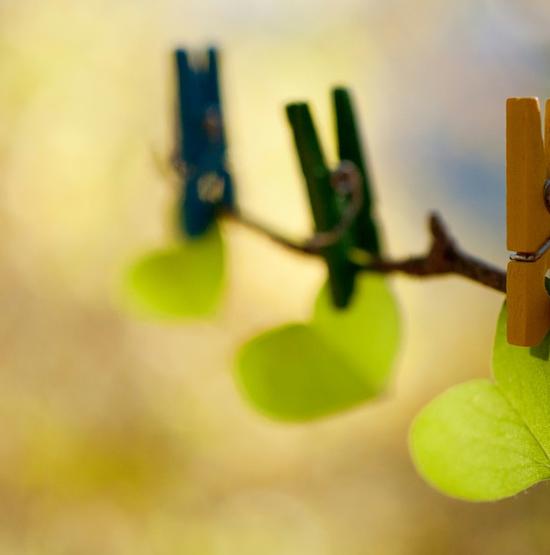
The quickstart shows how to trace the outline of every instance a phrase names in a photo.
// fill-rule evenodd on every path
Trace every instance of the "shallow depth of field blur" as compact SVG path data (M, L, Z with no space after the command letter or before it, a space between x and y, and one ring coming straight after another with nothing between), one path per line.
M427 242L426 213L438 209L465 248L504 267L504 108L506 96L550 96L550 6L541 0L277 0L0 0L0 231L0 362L0 555L284 555L539 554L550 552L550 489L545 485L499 504L474 505L450 500L435 492L416 475L407 452L407 429L418 408L451 384L488 375L492 336L502 296L456 277L418 282L394 277L393 284L401 304L404 338L392 385L385 398L349 413L312 424L291 426L272 423L250 410L238 395L231 376L233 354L246 337L277 324L306 317L324 274L322 264L300 257L230 224L223 227L229 250L228 290L216 319L179 325L137 319L123 310L116 296L122 273L131 259L170 240L169 212L178 187L161 169L172 151L172 49L178 45L201 46L212 41L223 48L223 87L232 166L242 208L290 236L308 235L309 211L283 111L285 101L310 99L327 149L333 149L328 87L342 83L353 87L376 181L377 205L389 253L396 256L424 251Z

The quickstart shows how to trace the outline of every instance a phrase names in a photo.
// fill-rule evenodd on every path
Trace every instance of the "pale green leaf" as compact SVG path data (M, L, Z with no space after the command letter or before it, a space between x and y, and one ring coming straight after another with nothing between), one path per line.
M243 346L237 358L236 372L237 380L245 396L255 408L275 419L291 421L302 421L320 417L354 407L379 393L390 372L398 344L398 316L394 299L385 280L381 277L364 275L358 278L356 292L349 307L343 310L333 308L326 287L322 290L317 300L312 320L307 324L296 324L280 327L260 335Z
M244 394L259 410L272 417L287 420L304 420L340 410L352 403L358 402L372 394L368 386L342 356L328 345L312 326L297 324L279 328L261 335L246 345L240 353L239 380Z
M360 373L363 379L373 391L379 391L384 387L389 376L399 343L399 316L397 306L387 281L384 277L373 274L361 276L356 280L354 292L349 308L343 310L335 307L331 301L328 285L322 289L316 301L312 324L319 333L334 348Z
M204 235L199 238L179 243L164 249L152 252L139 260L130 268L125 280L125 296L130 308L141 314L164 318L191 318L211 315L217 307L222 292L224 277L224 255L222 238L216 225Z
M550 444L550 364L547 360L534 356L530 349L508 345L506 338L506 311L504 307L499 320L495 341L493 361L495 383L485 380L476 380L452 388L435 399L422 410L413 423L410 439L412 456L419 471L427 481L448 495L474 501L501 499L515 494L542 480L550 478L550 459L548 455Z
M520 414L525 423L533 433L545 451L550 454L550 363L547 356L542 358L536 355L531 348L512 346L506 341L506 319L504 313L499 320L493 353L493 370L495 378L503 393L516 411ZM542 345L538 347L538 351L546 351L550 340L549 335Z

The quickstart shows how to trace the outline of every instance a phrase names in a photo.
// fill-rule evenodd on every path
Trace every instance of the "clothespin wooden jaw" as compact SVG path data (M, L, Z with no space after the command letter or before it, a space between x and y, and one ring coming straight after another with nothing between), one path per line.
M218 208L232 206L234 201L232 179L227 169L226 146L218 72L218 59L217 50L210 48L202 60L192 62L187 50L177 50L175 54L177 73L178 120L176 162L178 168L182 170L185 182L180 205L180 226L184 234L191 238L201 236L209 227L215 219Z
M340 213L335 192L331 185L331 173L327 166L309 108L306 103L295 103L287 106L287 116L293 131L295 143L299 159L306 183L316 231L325 232L331 230L339 223ZM342 242L325 249L324 254L329 273L329 282L332 298L335 306L342 308L347 305L352 294L355 271L347 256L347 246Z
M546 184L550 178L550 101L546 102L544 133L543 139L539 101L535 98L510 98L507 102L506 158L507 178L507 248L514 252L507 271L508 340L511 344L525 346L536 346L543 340L550 329L550 299L545 286L545 275L550 266L550 214L547 200L550 186Z
M358 125L356 120L350 91L342 87L338 87L332 90L336 133L338 145L338 153L341 161L351 161L360 173L362 184L362 205L354 226L354 234L356 238L356 247L361 248L373 256L378 256L381 252L381 247L379 234L373 214L374 199L371 184L371 177L364 155L365 151L362 142Z
M372 194L370 190L370 179L362 151L362 146L349 92L343 88L335 88L332 94L335 129L341 168L344 163L351 164L360 180L362 203L356 219L350 228L337 243L325 248L324 255L328 267L330 288L334 305L339 308L344 308L349 304L353 291L357 268L350 258L350 249L358 248L375 257L381 253L377 229L372 214ZM315 226L317 232L326 232L333 229L339 224L345 207L333 185L335 173L328 168L309 108L305 102L287 105L287 116L292 129L299 160L306 183Z

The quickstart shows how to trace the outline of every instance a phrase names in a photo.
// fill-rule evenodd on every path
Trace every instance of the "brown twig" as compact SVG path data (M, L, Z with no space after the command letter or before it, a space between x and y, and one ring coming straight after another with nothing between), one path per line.
M459 275L500 292L506 292L506 275L505 271L462 251L457 245L439 216L434 213L429 216L429 225L432 241L429 251L426 255L397 260L378 258L358 265L361 271L380 273L384 274L399 273L417 277L427 277L454 274ZM223 213L227 217L267 237L275 242L302 254L318 256L322 254L322 247L328 246L323 242L322 246L316 243L315 236L309 240L301 243L290 240L237 212ZM341 235L335 234L333 239L338 241Z
M271 240L285 247L304 254L313 255L321 255L323 250L339 242L355 221L363 203L363 191L361 185L361 179L357 169L353 163L344 161L332 174L332 185L339 196L349 198L340 220L336 226L329 230L315 233L311 238L301 242L293 241L266 227L252 218L245 215L236 208L222 211L222 216L237 222L250 229L267 237Z
M457 246L440 217L434 213L429 216L429 224L432 240L430 249L425 256L413 257L396 261L380 259L369 262L361 266L361 270L387 274L396 272L419 277L425 277L449 274L457 274L498 291L506 293L506 272L464 252Z
M231 210L225 210L219 215L223 218L237 223L246 228L266 237L270 240L284 247L299 253L307 255L314 255L316 256L320 254L320 249L316 247L312 246L313 240L311 239L301 242L294 241L267 227L250 216L244 214L239 210L233 209Z

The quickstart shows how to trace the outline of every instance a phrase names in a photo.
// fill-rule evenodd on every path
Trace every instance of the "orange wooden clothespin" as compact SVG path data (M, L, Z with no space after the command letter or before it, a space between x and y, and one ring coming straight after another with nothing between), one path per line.
M550 298L545 287L545 275L550 266L550 212L549 208L550 190L550 99L546 104L544 141L542 133L540 104L537 98L510 98L507 102L506 156L507 190L507 249L516 253L511 256L507 271L508 343L522 346L536 346L543 340L550 329Z

